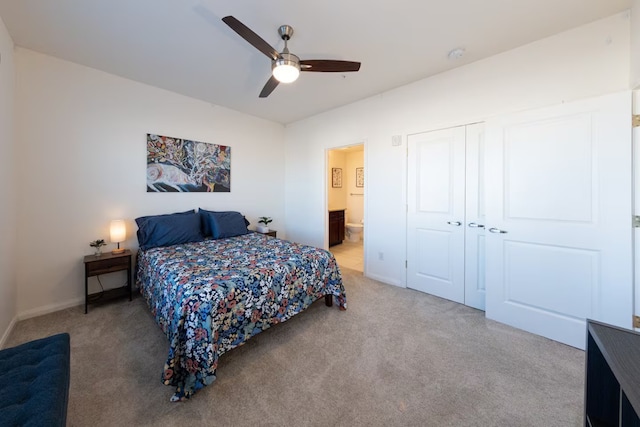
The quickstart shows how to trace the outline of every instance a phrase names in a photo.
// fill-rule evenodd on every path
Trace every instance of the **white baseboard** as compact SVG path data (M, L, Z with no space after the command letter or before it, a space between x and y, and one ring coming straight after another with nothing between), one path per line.
M366 277L382 282L387 284L404 288L407 288L404 284L397 280L392 278L376 275L377 274L366 273L365 276Z
M84 297L78 298L61 303L52 304L28 310L18 313L17 317L19 321L51 313L57 311L76 306L84 304Z
M13 330L18 320L18 316L14 316L8 327L0 340L0 349L3 349L8 338L10 334Z

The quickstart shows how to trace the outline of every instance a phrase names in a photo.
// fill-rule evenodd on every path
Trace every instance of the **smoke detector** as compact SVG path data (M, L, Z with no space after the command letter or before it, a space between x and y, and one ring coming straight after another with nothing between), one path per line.
M450 60L456 60L460 58L464 55L465 51L465 49L463 48L454 48L456 49L452 49L448 54L449 61Z

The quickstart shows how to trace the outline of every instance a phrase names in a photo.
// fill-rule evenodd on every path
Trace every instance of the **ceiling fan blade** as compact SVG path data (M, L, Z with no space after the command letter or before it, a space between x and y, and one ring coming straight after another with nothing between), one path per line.
M269 96L278 85L279 81L273 76L272 75L263 88L259 96L261 98L265 98Z
M232 29L253 46L260 51L273 60L279 59L279 53L263 39L241 22L232 16L227 16L221 19Z
M359 71L361 63L359 62L336 60L301 60L300 63L301 71L324 72L350 72Z

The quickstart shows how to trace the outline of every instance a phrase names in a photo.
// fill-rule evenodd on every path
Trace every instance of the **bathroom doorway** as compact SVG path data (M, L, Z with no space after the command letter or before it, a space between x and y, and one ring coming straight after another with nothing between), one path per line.
M348 268L364 273L364 258L365 192L364 143L327 150L327 196L329 249L333 254L340 267Z

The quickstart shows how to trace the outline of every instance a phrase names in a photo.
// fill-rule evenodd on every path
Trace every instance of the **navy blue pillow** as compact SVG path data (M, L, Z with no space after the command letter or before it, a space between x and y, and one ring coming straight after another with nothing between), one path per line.
M146 236L145 232L147 228L145 227L146 221L151 220L156 220L161 217L165 217L173 215L186 215L195 213L195 209L187 211L168 214L147 216L141 217L135 219L136 223L138 226L137 236L140 247L142 242L146 240Z
M247 227L251 224L247 219L238 212L234 211L210 211L200 208L199 211L201 218L202 233L207 237L221 238L214 236L214 222L213 218L221 215L226 216L229 214L235 218L236 215L238 215L243 219L244 225L244 232L237 234L232 235L246 234L248 232ZM234 237L232 236L223 236L226 237Z
M136 222L139 228L137 234L140 248L144 250L156 247L167 246L192 242L198 242L203 240L199 215L194 210L190 211L165 215L149 216L137 218Z

